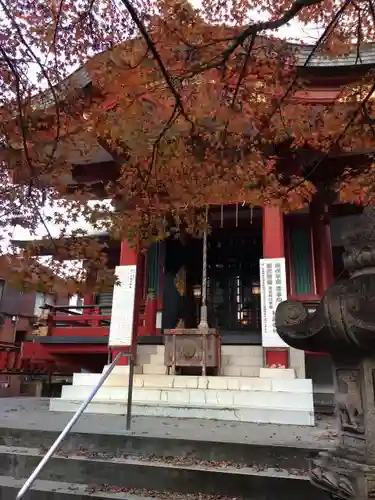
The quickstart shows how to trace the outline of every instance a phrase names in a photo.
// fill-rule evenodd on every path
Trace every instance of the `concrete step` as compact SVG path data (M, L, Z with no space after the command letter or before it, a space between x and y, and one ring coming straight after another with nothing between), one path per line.
M315 447L291 446L276 446L271 443L265 444L251 444L240 441L223 441L215 434L211 436L211 440L202 440L186 432L184 438L176 437L171 437L169 433L159 437L130 432L112 433L110 424L105 433L77 432L71 431L60 446L61 453L68 455L74 454L89 455L93 453L109 455L114 458L126 456L131 456L143 459L151 456L169 460L173 457L178 461L202 462L200 461L235 463L249 466L255 464L264 468L278 468L290 470L298 470L304 473L308 471L308 459L317 454L322 449L321 440L314 442ZM0 445L9 449L22 447L47 450L57 438L59 433L55 431L40 430L33 428L31 433L28 428L14 428L0 427ZM228 422L227 426L231 429L233 425ZM324 448L328 447L329 443L324 442Z
M167 373L167 368L164 363L159 363L161 364L145 364L141 366L142 372L142 373L152 375L166 375Z
M252 407L268 408L303 409L309 408L313 409L312 401L312 395L307 392L265 391L242 390L232 391L225 389L202 389L180 388L168 388L164 387L156 388L134 387L133 392L133 402L161 402L198 405L212 405ZM116 401L123 402L127 400L128 392L128 387L112 387L101 387L94 398L94 401ZM88 386L72 386L63 386L61 397L62 400L72 400L82 401L88 398L91 392L92 388Z
M235 390L256 391L295 392L311 392L311 381L304 379L267 378L251 377L240 377L222 376L210 377L194 376L160 375L156 376L147 374L135 374L134 379L134 387L157 388L180 388L203 389ZM88 373L75 373L73 376L73 386L86 386L93 387L99 380L102 374ZM128 374L110 374L103 386L120 387L127 387L128 383Z
M28 494L27 500L101 500L105 499L110 500L238 500L238 496L234 498L226 496L195 494L161 493L153 491L148 492L146 491L131 490L130 492L125 489L114 488L112 489L107 485L97 488L87 485L53 481L37 480ZM22 487L24 480L0 476L0 496L1 500L14 500L18 491ZM256 499L256 497L244 496L244 500L266 500L270 499L275 500L283 499L284 497L271 494L268 490ZM315 490L312 497L311 491L305 500L326 500L322 493L317 490ZM298 498L293 496L288 497L293 500Z
M106 486L102 488L96 488L89 485L53 481L37 480L27 495L27 500L65 500L69 499L74 500L101 500L105 499L110 500L176 500L213 500L212 496L177 494L179 493L165 495L164 493L150 492L151 497L145 491L136 492L124 490L120 492L118 488L111 489ZM1 500L14 500L18 492L24 483L24 479L17 479L6 476L0 476L0 496ZM224 500L232 500L227 498L220 497ZM214 500L221 500L219 496Z
M314 415L313 410L307 411L304 409L292 408L288 409L275 407L269 408L261 405L256 407L249 406L215 405L196 405L185 403L172 403L157 401L150 401L144 402L138 401L134 401L132 405L132 415L143 416L171 418L191 418L228 421L250 422L265 423L272 423L290 425L305 425L309 426L314 425ZM96 399L89 405L84 413L90 413L116 415L125 415L127 411L127 407L126 403L119 400L109 400L103 401ZM82 403L82 400L72 400L55 398L50 400L50 410L60 412L76 412Z
M196 418L296 425L314 425L313 397L311 380L303 379L286 379L226 377L191 377L162 375L152 376L142 374L134 376L133 403L133 415ZM123 414L128 394L128 377L125 373L113 375L108 384L100 388L93 401L87 408L87 412L114 414ZM63 386L61 400L52 399L50 405L50 411L75 411L83 400L87 399L97 378L89 374L76 374L74 380L74 385Z
M174 492L184 494L216 495L246 498L253 500L269 498L270 492L278 492L271 497L276 500L299 499L303 497L309 500L320 500L319 493L309 482L307 476L299 471L260 467L256 465L248 466L230 464L178 461L152 457L141 459L127 456L113 458L109 455L92 452L88 454L80 453L76 454L57 454L50 461L40 475L40 479L46 481L68 482L80 485L89 485L95 488L106 485L115 490L122 489L155 490L159 492ZM37 448L13 447L0 446L0 476L27 478L35 468L45 452Z

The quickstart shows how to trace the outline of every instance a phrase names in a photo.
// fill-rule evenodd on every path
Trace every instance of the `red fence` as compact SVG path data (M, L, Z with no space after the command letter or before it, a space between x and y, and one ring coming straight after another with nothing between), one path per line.
M108 304L104 305L70 306L46 306L50 310L47 321L48 327L48 336L75 336L80 337L84 336L95 337L108 336L111 317L107 312L109 308ZM156 310L157 306L156 299L151 299L140 305L140 313L136 316L137 326L137 336L152 335L155 333L156 319Z
M0 373L8 375L16 374L39 373L45 373L49 372L52 365L51 360L39 359L32 357L24 352L25 343L21 346L10 343L0 342Z
M85 336L95 337L108 336L110 320L111 316L108 314L104 314L104 309L108 310L108 305L104 306L96 305L89 305L85 306L46 306L50 311L48 315L47 323L48 327L47 335L52 336L76 336L80 337Z

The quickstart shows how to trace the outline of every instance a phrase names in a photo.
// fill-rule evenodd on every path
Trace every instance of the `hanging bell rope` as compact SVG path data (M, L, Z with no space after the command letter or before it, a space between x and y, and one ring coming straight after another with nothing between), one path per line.
M221 205L220 210L220 227L223 228L224 222L224 205Z
M207 299L207 235L208 213L208 206L206 209L206 225L203 236L202 261L202 290L201 301L200 318L200 322L198 326L199 329L208 329L208 322Z

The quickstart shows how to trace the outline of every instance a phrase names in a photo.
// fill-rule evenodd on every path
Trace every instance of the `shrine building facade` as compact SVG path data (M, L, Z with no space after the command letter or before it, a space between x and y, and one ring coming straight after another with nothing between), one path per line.
M45 332L24 342L22 352L25 359L54 361L62 366L66 363L75 370L71 384L63 387L61 397L50 401L51 411L73 411L79 407L117 352L131 353L135 361L133 414L205 418L304 425L314 425L314 391L322 399L333 392L328 360L286 347L276 333L273 316L278 302L290 298L302 300L312 312L325 290L343 273L342 258L343 249L341 234L347 223L353 224L361 210L356 206L314 198L309 207L301 211L285 214L272 205L261 208L239 204L210 206L207 215L211 231L202 240L179 234L154 244L145 252L137 252L128 241L110 241L105 233L95 237L107 242L108 262L121 282L114 289L84 296L83 304L74 308L51 305ZM358 72L356 55L333 59L317 55L309 59L309 66L304 66L310 50L307 46L300 51L300 64L309 77L309 88L295 97L302 101L326 104L335 100L348 79L355 79ZM115 160L101 143L82 154L71 152L71 178L66 181L72 189L87 184L94 186L113 180ZM102 413L125 413L128 390L128 358L123 357L86 411ZM354 152L343 160L339 155L327 157L310 176L315 185L324 185L348 165L368 161L368 153ZM367 69L375 64L375 48L370 45L363 48L362 60ZM84 68L72 76L75 86L89 87L90 79ZM25 242L14 242L20 247Z
M274 328L274 311L278 303L287 297L302 300L312 312L324 291L342 272L342 233L347 226L355 223L362 209L351 205L336 205L327 212L327 208L313 203L308 210L285 215L276 207L257 208L239 205L211 207L208 213L211 230L205 247L203 239L174 236L152 245L147 252L137 253L129 242L110 241L105 233L99 237L108 241L109 262L122 284L101 293L84 295L83 305L51 305L46 328L23 345L23 355L39 362L54 359L63 371L75 369L71 385L63 386L61 398L51 400L51 410L74 410L89 393L108 363L119 351L132 353L136 363L133 402L136 413L221 419L313 425L314 421L314 402L324 400L333 393L328 359L293 349L282 343ZM123 413L127 394L128 357L124 357L90 406L89 411L109 413ZM208 331L201 323L203 285L202 272L206 252L206 293Z

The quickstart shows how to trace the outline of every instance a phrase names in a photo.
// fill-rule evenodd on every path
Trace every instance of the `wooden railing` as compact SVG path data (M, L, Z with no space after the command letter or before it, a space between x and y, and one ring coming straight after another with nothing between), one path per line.
M51 364L44 361L30 358L27 355L25 358L23 351L23 346L5 342L0 342L0 374L11 375L23 374L48 373Z
M88 336L95 337L108 336L111 317L111 314L103 314L103 310L107 311L111 308L109 304L97 304L99 305L65 306L53 306L47 305L43 307L49 310L48 317L46 321L46 335L51 336ZM156 308L156 303L148 304L140 304L140 312L137 318L137 333L140 335L150 335L155 328L146 318L150 318L155 326Z
M21 369L22 365L22 360L20 355L21 347L14 344L5 342L0 342L0 372L4 373L8 373L17 371Z
M102 314L105 308L108 312L109 304L90 305L74 306L66 305L54 306L46 305L43 307L49 311L46 323L47 329L46 334L49 336L107 336L111 317L109 314Z

